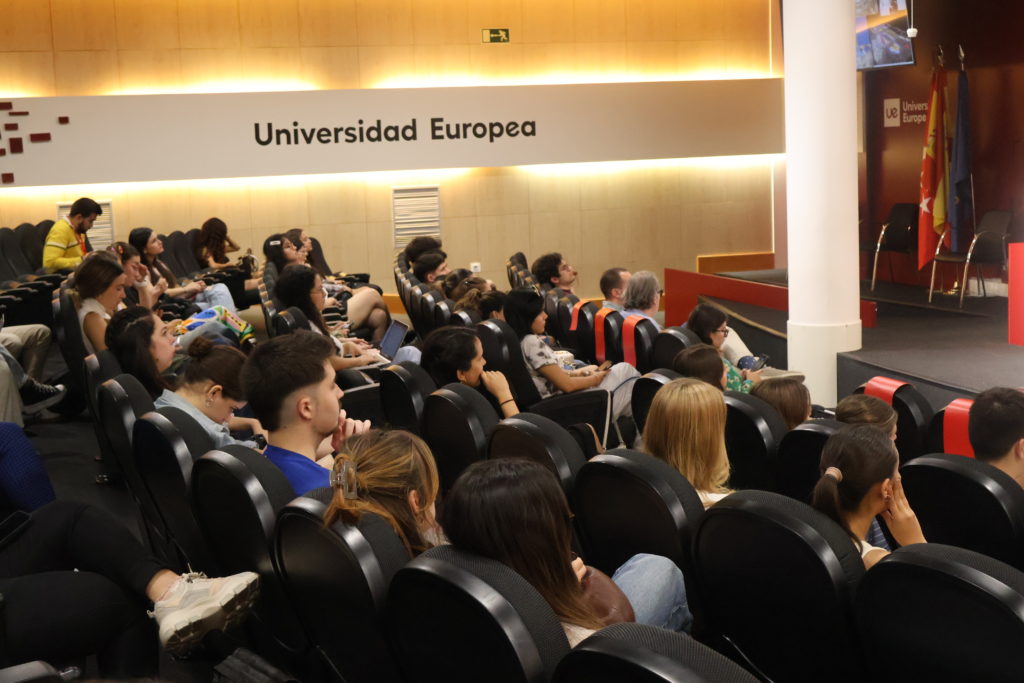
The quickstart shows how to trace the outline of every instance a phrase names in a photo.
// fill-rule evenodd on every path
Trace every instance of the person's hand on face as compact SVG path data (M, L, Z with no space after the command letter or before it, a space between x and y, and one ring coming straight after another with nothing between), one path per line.
M501 403L513 398L510 389L508 381L504 374L499 371L485 371L481 372L481 380L485 389Z
M346 412L343 408L339 413L339 419L338 426L332 435L331 442L332 450L336 452L340 450L341 446L347 438L355 435L364 433L371 428L370 422L367 420L360 421L347 418Z

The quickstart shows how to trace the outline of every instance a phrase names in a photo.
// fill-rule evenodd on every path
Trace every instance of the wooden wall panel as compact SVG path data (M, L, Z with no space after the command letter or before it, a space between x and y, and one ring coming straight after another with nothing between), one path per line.
M7 0L15 20L0 28L0 94L46 96L108 93L134 89L177 90L245 87L250 82L303 82L314 88L378 87L396 77L429 79L460 78L526 80L576 72L590 78L627 73L673 77L696 71L741 70L767 72L780 53L777 0L270 0ZM694 268L697 254L770 251L772 242L772 168L761 162L744 165L571 166L549 171L520 168L478 168L459 173L362 174L298 179L139 184L94 189L115 202L117 237L124 238L131 227L147 224L161 231L195 227L214 214L228 222L234 239L258 251L268 234L301 226L320 237L332 267L369 273L390 291L393 256L391 221L391 186L426 182L440 185L443 233L453 268L480 260L484 276L505 287L504 259L520 249L531 259L548 250L561 249L580 272L580 294L596 297L598 277L610 264L659 272L666 267ZM51 217L55 202L81 196L82 187L14 194L0 189L0 223L9 225ZM481 28L510 28L511 44L482 44ZM81 31L80 26L103 26L105 31Z

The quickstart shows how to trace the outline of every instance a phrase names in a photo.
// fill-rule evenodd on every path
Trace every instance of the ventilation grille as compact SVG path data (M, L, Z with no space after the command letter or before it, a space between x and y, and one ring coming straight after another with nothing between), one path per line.
M422 236L441 238L440 219L439 187L434 186L423 187L393 188L393 216L394 248L403 248L411 239Z
M113 232L114 221L111 200L97 200L102 209L102 213L96 219L92 227L87 234L90 245L96 251L105 249L113 243ZM68 217L73 202L62 202L57 204L57 220Z

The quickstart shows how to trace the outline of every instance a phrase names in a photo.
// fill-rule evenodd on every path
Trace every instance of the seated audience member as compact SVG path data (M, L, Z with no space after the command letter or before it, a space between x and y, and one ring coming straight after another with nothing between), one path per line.
M46 273L70 272L81 264L85 256L89 251L86 236L87 231L92 227L97 216L102 214L102 207L94 200L82 197L75 201L71 206L68 217L56 221L47 233L42 256L42 268Z
M791 430L811 417L812 406L809 391L802 381L791 378L767 378L752 389L751 394L765 401L775 408L786 424L787 428Z
M639 315L653 322L660 332L662 326L655 318L660 306L660 302L663 291L656 276L651 271L639 271L630 277L623 300L622 317L626 318L633 315Z
M600 288L604 298L602 304L602 308L609 308L613 310L621 312L624 308L623 303L623 299L631 274L627 269L619 267L615 267L607 270L602 275L600 282Z
M844 427L827 441L821 456L822 475L812 493L811 506L835 521L849 534L869 569L889 552L885 548L877 547L864 540L877 516L881 515L891 534L901 546L926 542L917 519L904 494L898 470L898 456L892 440L874 426L861 424Z
M90 354L106 349L106 328L111 316L122 305L127 277L123 268L114 256L101 252L83 261L74 274L72 297L77 309L79 322L82 328L85 347Z
M147 269L151 283L157 285L161 279L167 280L167 288L165 292L167 296L187 299L192 301L201 309L207 309L216 306L220 306L234 314L238 314L227 286L222 283L207 284L200 279L180 286L175 274L158 257L165 250L162 241L151 228L140 227L132 230L129 234L129 242L140 253L142 265Z
M148 269L143 266L138 250L127 242L116 242L108 249L117 256L126 274L125 300L128 305L141 305L151 310L156 310L160 296L166 291L168 285L166 279L160 277L156 284L150 283Z
M968 427L969 439L977 459L1000 469L1024 487L1024 396L1019 389L996 387L984 391L975 398L970 409Z
M892 440L896 440L898 417L896 411L884 401L876 397L865 394L852 394L840 400L837 406L835 416L837 421L849 424L869 424L880 430Z
M463 268L456 268L448 273L441 281L440 288L445 297L454 301L458 299L453 294L453 290L465 280L471 277L472 273L469 269ZM465 289L460 291L464 293Z
M369 422L348 419L339 404L343 393L335 383L335 371L329 360L335 355L335 348L325 336L301 330L292 334L279 336L257 345L244 364L242 372L242 388L257 419L267 431L268 445L263 454L286 475L298 496L313 489L329 486L334 454L347 437L369 430Z
M229 237L226 222L213 216L204 222L194 245L194 254L197 262L202 269L211 268L218 270L235 266L226 254L240 251L241 247ZM250 276L244 283L245 290L254 290L258 288L259 280Z
M431 375L439 388L455 381L477 389L495 405L502 417L510 417L520 413L507 380L501 371L484 371L486 362L480 340L471 328L447 326L439 328L430 333L424 341L420 364Z
M718 308L705 304L699 304L691 313L686 325L703 343L712 345L721 354L727 369L727 389L745 393L749 393L755 384L760 383L763 370L740 370L722 353L723 345L730 331L727 325L727 316Z
M229 432L250 430L255 434L267 436L257 420L233 416L233 412L245 405L245 396L241 388L240 375L245 355L233 346L215 345L209 338L195 338L188 347L188 357L177 389L162 374L171 367L177 349L168 325L142 307L130 307L114 315L107 330L109 348L118 359L122 369L136 377L149 392L157 408L168 406L183 410L196 420L210 436L216 448L236 444L258 449L258 442L233 439Z
M443 278L449 274L450 270L446 260L446 255L440 251L428 251L418 256L417 260L413 266L413 275L423 283L430 285L440 290Z
M110 680L157 676L158 664L153 630L145 605L153 604L151 616L156 620L159 640L168 654L184 655L208 633L248 611L258 594L258 575L250 571L212 580L199 573L177 575L150 554L124 525L106 512L84 503L55 501L32 512L22 533L13 534L0 549L0 590L5 598L0 620L4 628L4 660L11 664L37 660L64 662L96 655L100 676Z
M439 476L435 461L426 443L418 437L406 431L373 429L346 440L334 461L331 479L334 495L325 515L325 524L330 525L339 520L347 524L356 525L364 513L378 514L389 523L401 540L411 559L436 544L440 537L435 515L435 504L439 490Z
M268 264L272 264L275 268L278 275L289 265L305 264L305 255L296 244L282 233L276 233L267 238L263 246L263 252Z
M347 337L347 325L340 323L331 328L327 327L322 315L327 299L322 286L322 279L309 265L290 265L282 271L275 284L274 294L283 309L295 307L302 311L308 320L311 331L327 336L336 347L337 352L331 361L336 370L362 366L377 361L376 356L371 353L363 340ZM387 326L386 319L381 325L381 316L373 314L368 320L360 321L376 323L373 329L373 341L378 342L382 338ZM364 289L379 296L375 290L361 288L360 292ZM350 324L357 324L355 320L350 319Z
M422 254L431 251L436 251L441 253L446 258L447 255L442 251L442 244L440 240L429 236L421 236L412 239L405 247L404 252L410 268Z
M560 253L555 252L542 255L535 260L530 269L542 289L552 288L561 290L561 294L566 295L574 294L574 288L578 275L577 271L567 263Z
M479 312L481 320L496 319L504 321L504 307L507 297L507 293L495 290L480 294L479 297L472 296L472 291L465 297L456 303L455 310L473 310L474 298L477 304L476 309Z
M310 266L310 256L312 252L312 241L310 237L304 230L297 228L293 228L288 230L284 233L285 237L291 241L295 245L303 259L302 262Z
M22 413L32 415L62 400L66 392L64 384L50 385L41 382L47 356L50 348L51 332L47 326L38 324L8 326L0 328L0 357L7 367L8 376L0 379L0 383L7 383L6 389L0 390L0 402L6 406L0 409L0 421L20 422Z
M542 398L562 393L569 393L598 387L612 392L613 415L616 419L624 415L631 415L631 401L632 382L640 375L636 368L625 363L607 364L600 367L591 366L565 371L558 362L551 347L541 339L545 326L547 315L543 310L543 297L530 288L513 289L508 295L504 309L506 321L515 332L520 341L522 351L537 390Z
M677 353L673 360L671 369L683 376L701 380L722 391L726 389L728 371L719 352L711 345L701 343L683 349Z
M731 473L724 438L727 412L722 393L706 382L691 378L679 378L662 387L654 396L643 432L643 443L646 451L671 465L682 474L697 492L706 509L732 492L726 486Z
M573 552L572 516L565 496L554 474L541 464L525 459L503 458L476 462L461 475L445 498L441 513L441 526L453 546L505 564L529 582L547 602L559 619L571 647L607 624L598 617L588 586L597 570L587 567ZM632 557L616 570L611 578L631 607L637 622L677 631L688 629L692 621L686 599L682 574L672 561L656 555L639 554ZM631 620L620 617L611 621Z

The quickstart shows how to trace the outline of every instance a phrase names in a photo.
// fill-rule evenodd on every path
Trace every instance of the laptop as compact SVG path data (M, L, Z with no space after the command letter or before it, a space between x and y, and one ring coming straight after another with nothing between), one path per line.
M402 345L409 329L407 325L397 320L393 319L381 340L378 349L380 354L386 361L391 362Z

